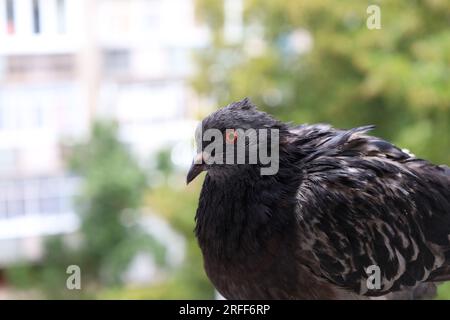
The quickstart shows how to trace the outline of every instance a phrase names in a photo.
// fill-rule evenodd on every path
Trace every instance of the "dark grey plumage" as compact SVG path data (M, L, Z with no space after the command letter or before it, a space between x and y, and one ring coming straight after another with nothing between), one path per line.
M206 272L218 291L228 299L337 299L374 297L409 292L411 297L417 297L417 292L427 291L428 287L424 282L442 281L450 279L450 169L446 166L438 166L414 157L385 141L367 134L371 126L342 131L327 125L305 125L293 127L278 121L257 109L246 99L216 111L202 122L203 129L216 128L223 130L230 128L276 128L280 130L280 169L274 176L260 176L259 165L194 165L187 180L192 180L202 169L207 171L197 210L195 232L203 254ZM381 289L368 289L366 267L377 264L381 271Z

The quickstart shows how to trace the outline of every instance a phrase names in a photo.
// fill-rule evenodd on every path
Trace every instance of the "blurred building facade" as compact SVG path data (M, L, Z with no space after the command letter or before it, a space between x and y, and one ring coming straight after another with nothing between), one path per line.
M0 0L0 267L22 260L32 260L40 258L42 237L49 234L72 233L78 229L78 220L73 211L73 200L79 181L68 174L64 161L64 145L85 138L96 117L111 117L118 121L122 138L144 161L163 146L189 141L194 123L187 117L197 101L187 82L193 68L190 56L192 48L205 44L206 34L194 19L194 0Z

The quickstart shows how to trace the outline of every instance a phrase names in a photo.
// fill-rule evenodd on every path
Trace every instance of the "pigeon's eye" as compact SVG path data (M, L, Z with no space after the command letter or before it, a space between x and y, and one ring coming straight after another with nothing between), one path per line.
M226 143L230 144L234 144L237 140L238 136L237 132L234 128L233 130L227 130L226 135Z

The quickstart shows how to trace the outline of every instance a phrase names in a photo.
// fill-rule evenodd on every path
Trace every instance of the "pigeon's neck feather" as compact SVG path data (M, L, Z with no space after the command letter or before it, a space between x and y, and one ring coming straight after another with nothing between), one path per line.
M269 241L278 238L296 230L295 201L296 190L300 182L299 177L288 172L281 166L279 173L274 176L253 176L248 179L241 177L231 177L227 180L211 178L208 174L204 182L196 217L197 224L195 231L204 255L224 259L232 260L240 254L250 256L266 249Z

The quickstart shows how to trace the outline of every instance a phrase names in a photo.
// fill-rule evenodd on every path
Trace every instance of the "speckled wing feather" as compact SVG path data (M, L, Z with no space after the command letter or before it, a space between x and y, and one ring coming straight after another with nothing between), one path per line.
M445 166L437 166L416 158L383 140L365 134L372 127L363 127L346 131L320 126L302 126L291 129L298 136L291 143L297 143L304 150L308 150L300 161L299 166L304 174L298 193L298 205L297 212L300 223L301 251L302 259L309 257L308 263L312 272L318 277L323 278L339 287L369 296L379 296L423 282L449 276L450 253L449 235L450 231L450 169ZM377 289L368 289L366 268L372 265L379 266L381 273L381 287Z

